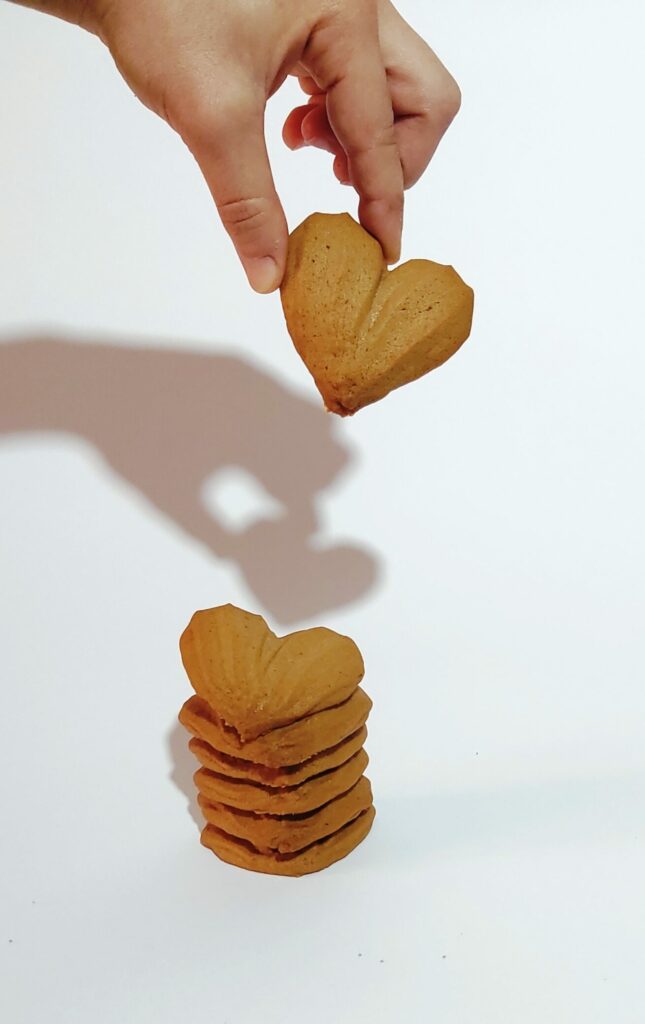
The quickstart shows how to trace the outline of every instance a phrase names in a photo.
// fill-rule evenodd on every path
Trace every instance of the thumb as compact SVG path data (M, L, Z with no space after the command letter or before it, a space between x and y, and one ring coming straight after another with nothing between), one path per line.
M234 109L218 110L215 118L206 118L207 123L195 124L194 119L183 137L198 163L214 199L222 222L234 244L251 286L257 292L268 293L276 289L281 283L285 268L288 234L286 219L275 188L264 137L264 108L238 107Z

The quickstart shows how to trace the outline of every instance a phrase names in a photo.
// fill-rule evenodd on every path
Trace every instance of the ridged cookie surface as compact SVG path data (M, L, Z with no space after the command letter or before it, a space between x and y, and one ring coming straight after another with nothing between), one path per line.
M190 733L204 740L216 749L232 756L270 767L279 767L298 764L338 743L364 725L372 706L371 700L359 686L350 698L335 707L318 712L245 743L233 729L224 725L206 701L196 696L190 698L183 706L178 719Z
M200 794L198 799L205 820L232 836L245 840L261 852L270 853L276 852L287 853L299 850L331 834L369 808L372 802L372 793L369 781L364 775L350 790L316 810L305 814L284 816L262 815L241 811L222 804L213 804Z
M239 809L271 814L298 814L316 809L353 787L367 767L368 757L364 750L360 750L344 764L335 769L309 779L297 786L276 789L253 783L227 777L201 767L195 774L194 779L197 789L211 802L224 804Z
M364 674L363 659L355 643L349 638L322 627L299 631L280 638L273 633L262 618L229 604L195 613L179 641L183 663L193 688L210 706L224 724L234 728L242 741L246 742L302 718L344 702L356 689Z
M332 215L315 213L306 219L290 236L286 272L280 292L288 330L296 348L311 373L328 409L341 415L349 415L442 364L455 353L471 332L474 295L452 267L425 260L414 260L388 271L379 243L347 214Z
M370 807L358 817L329 837L301 851L291 854L264 854L256 850L251 844L235 838L209 824L202 832L201 842L221 859L233 865L251 870L278 875L299 876L318 871L329 866L349 854L369 834L375 815L374 807Z
M309 778L335 768L344 763L362 748L367 737L367 728L364 726L345 740L331 748L299 764L282 768L273 768L238 758L231 757L218 751L205 741L194 737L189 743L189 748L203 767L220 774L276 788L297 785Z

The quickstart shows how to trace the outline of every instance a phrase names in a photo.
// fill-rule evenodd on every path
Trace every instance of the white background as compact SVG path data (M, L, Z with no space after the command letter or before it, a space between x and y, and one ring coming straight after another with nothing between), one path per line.
M132 98L96 39L60 22L0 3L0 1007L11 1024L165 1024L191 1018L223 1024L426 1024L642 1024L644 1003L645 567L643 251L642 5L634 2L411 0L400 5L454 73L464 90L463 108L424 180L408 197L404 254L453 263L477 292L473 338L446 367L345 422L328 417L286 334L278 299L251 296L195 166L177 137ZM192 766L174 718L190 691L178 658L177 639L194 609L230 601L264 613L279 631L321 622L354 636L364 652L373 707L368 745L378 816L370 837L353 856L318 876L277 880L228 868L201 847L188 804ZM276 176L292 226L314 209L339 210L354 199L332 181L326 154L284 151L277 130L295 92L290 86L271 103L268 127Z

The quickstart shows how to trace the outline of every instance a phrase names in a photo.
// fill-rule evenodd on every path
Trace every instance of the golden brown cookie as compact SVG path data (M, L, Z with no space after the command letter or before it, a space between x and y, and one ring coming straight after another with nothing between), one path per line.
M309 778L339 766L344 763L363 746L367 737L367 730L365 726L341 742L300 764L281 768L272 768L223 754L201 739L193 738L189 743L190 750L204 767L220 774L253 782L257 782L275 788L297 785Z
M316 213L306 219L290 236L286 271L281 289L282 303L289 332L297 350L312 375L328 409L341 415L351 414L444 363L457 350L470 334L473 309L473 293L452 267L417 259L388 272L379 243L347 214L331 215Z
M179 642L184 666L195 691L214 709L222 722L234 728L244 742L345 701L355 690L364 675L363 659L355 643L349 638L322 627L296 632L280 638L273 633L261 617L242 610L229 604L195 613Z
M291 724L272 731L244 744L234 729L225 726L214 711L202 698L195 696L190 698L181 709L178 719L188 731L223 753L275 768L302 763L311 757L333 746L363 726L372 707L372 701L359 686L350 698L338 706L315 713Z
M375 808L371 807L332 835L296 853L268 855L257 851L251 844L231 836L210 824L204 828L201 838L202 844L213 851L219 858L233 865L255 871L279 875L300 876L320 870L345 857L364 839L370 830L375 816Z
M304 814L283 816L259 815L234 809L223 804L213 804L200 794L198 800L205 820L229 835L250 842L257 850L267 853L279 852L286 853L297 851L335 832L370 807L372 800L371 784L364 775L349 791L316 810Z
M278 788L271 788L259 784L231 778L200 768L193 776L198 790L212 803L222 803L235 808L269 814L298 814L316 809L353 787L367 767L368 757L364 750L360 751L338 768L309 779L297 786Z

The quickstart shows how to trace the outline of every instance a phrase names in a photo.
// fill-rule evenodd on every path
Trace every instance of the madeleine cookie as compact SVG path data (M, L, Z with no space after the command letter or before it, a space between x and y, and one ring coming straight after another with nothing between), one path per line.
M318 808L353 787L367 767L368 757L364 750L360 750L342 766L309 779L299 785L277 789L228 777L200 768L194 775L195 784L200 793L213 803L222 803L235 808L267 814L299 814Z
M344 763L363 747L367 734L367 729L365 726L338 744L298 765L288 766L284 768L272 768L223 754L201 739L193 738L189 743L189 748L203 767L220 774L276 788L297 785L309 778L335 768Z
M473 291L451 267L424 260L413 260L389 272L379 243L347 214L333 215L316 213L307 218L290 236L286 270L281 289L282 304L289 332L298 352L313 377L328 410L346 416L436 368L454 354L470 334L473 310Z
M229 835L249 842L258 850L265 853L287 853L297 851L335 832L372 805L372 793L369 781L364 775L350 790L316 810L304 814L283 816L269 815L257 815L252 812L241 811L223 804L213 804L200 794L197 799L206 821Z
M362 656L352 640L328 629L314 627L279 639L260 616L227 605L194 614L180 641L182 660L196 693L183 705L178 719L193 736L188 745L202 766L193 775L206 825L201 840L222 859L249 869L295 876L318 870L346 855L368 833L374 814L370 782L362 775L369 761L363 745L367 736L366 721L373 703L359 685L364 673Z
M213 851L219 858L233 865L250 870L278 875L300 876L318 871L329 866L349 854L369 833L376 812L371 807L338 831L306 848L292 854L267 854L259 852L249 843L231 836L210 824L205 827L201 836L202 844Z
M356 689L364 674L363 660L355 642L322 626L278 637L269 629L264 619L229 604L195 613L180 640L180 650L184 666L193 688L215 710L223 723L234 728L242 741L246 742L294 721L344 702Z
M259 764L277 768L301 763L317 754L334 746L363 726L372 707L372 701L359 686L350 698L339 705L311 715L245 743L240 738L234 730L223 725L215 711L201 698L193 695L183 706L179 714L179 720L190 733L206 742L220 752Z

